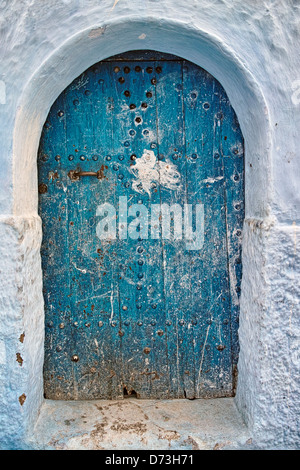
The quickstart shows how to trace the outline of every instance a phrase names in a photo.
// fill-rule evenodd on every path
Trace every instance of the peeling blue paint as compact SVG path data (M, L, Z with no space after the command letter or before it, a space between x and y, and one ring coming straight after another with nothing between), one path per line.
M42 250L46 315L45 390L46 398L67 399L119 398L133 392L142 398L186 398L232 396L235 384L234 372L238 355L237 333L241 274L241 237L244 214L244 164L243 139L235 114L221 85L209 74L198 66L177 57L147 52L127 54L95 65L78 77L62 94L53 105L44 127L39 154L40 214L42 218L44 235ZM97 208L100 204L118 205L119 197L127 197L129 204L137 208L180 204L204 206L204 243L201 249L187 250L184 240L151 239L141 232L137 238L101 240L96 236ZM70 177L70 171L97 173L101 167L103 175L100 180L94 176Z

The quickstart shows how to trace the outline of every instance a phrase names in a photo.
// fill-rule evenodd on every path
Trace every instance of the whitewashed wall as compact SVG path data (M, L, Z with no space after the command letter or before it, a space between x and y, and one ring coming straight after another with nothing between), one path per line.
M51 105L68 84L93 63L117 53L134 49L154 49L179 55L200 65L214 75L224 87L237 113L245 139L246 153L246 218L243 239L243 276L240 328L240 353L238 386L236 403L253 433L256 444L263 447L294 448L300 445L299 426L299 283L300 164L298 138L300 127L300 1L294 0L130 0L0 0L0 157L1 161L0 184L0 448L24 448L43 401L42 371L44 323L42 293L42 278L39 254L41 227L37 212L36 154L42 127Z

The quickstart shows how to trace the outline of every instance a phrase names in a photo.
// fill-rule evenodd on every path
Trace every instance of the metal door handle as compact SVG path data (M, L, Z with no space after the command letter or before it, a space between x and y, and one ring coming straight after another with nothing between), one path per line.
M100 180L104 178L104 173L103 168L102 168L96 172L90 171L83 171L79 168L78 168L74 170L70 170L68 174L69 178L73 181L77 181L80 180L80 177L87 176L95 176Z

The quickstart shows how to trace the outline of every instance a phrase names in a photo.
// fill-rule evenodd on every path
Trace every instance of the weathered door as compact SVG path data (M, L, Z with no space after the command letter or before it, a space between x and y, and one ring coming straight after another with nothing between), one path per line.
M114 398L133 395L143 398L183 398L231 396L234 392L235 373L238 351L237 335L241 273L241 240L244 211L244 167L243 140L236 116L220 83L200 67L177 57L146 51L118 56L93 66L74 81L55 102L44 126L38 158L39 180L39 210L43 223L42 261L46 321L44 380L46 397L53 399L77 399Z

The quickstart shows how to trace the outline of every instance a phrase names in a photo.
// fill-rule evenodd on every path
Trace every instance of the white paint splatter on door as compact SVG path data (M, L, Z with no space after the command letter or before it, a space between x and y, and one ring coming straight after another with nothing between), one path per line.
M136 178L131 187L136 191L141 193L146 192L150 195L150 193L153 183L158 184L164 188L172 190L180 189L181 183L180 173L178 171L176 166L170 161L163 162L158 160L153 151L145 149L143 155L135 161L135 165L130 168Z

